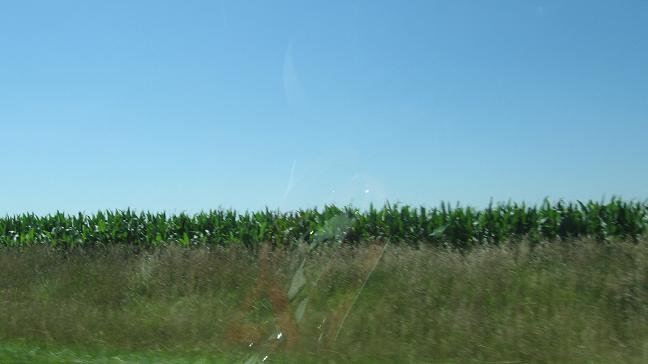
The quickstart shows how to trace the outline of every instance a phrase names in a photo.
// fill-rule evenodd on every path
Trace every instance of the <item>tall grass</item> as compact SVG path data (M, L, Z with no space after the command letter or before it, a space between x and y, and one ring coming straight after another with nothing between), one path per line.
M278 249L253 252L240 246L187 248L172 245L131 254L133 249L121 246L63 251L44 246L6 247L0 251L0 340L74 347L109 348L116 350L161 350L237 358L268 357L267 362L370 362L455 363L478 362L539 363L644 363L648 361L648 242L642 238L636 241L617 241L608 245L594 239L573 239L561 243L521 242L479 247L463 252L432 246L385 245L381 240L333 248L328 244L314 250L301 245L296 249ZM290 290L300 269L310 285L281 308L273 296ZM297 313L301 294L310 300L294 331L286 330L280 312Z
M344 241L355 244L368 239L385 238L395 243L412 243L463 248L524 238L531 241L562 239L587 236L602 239L613 237L636 238L648 231L648 204L613 199L607 203L587 202L544 202L539 207L513 203L491 205L481 210L444 204L436 208L387 205L380 209L371 208L367 211L346 207L327 206L321 210L316 209L288 212L268 211L238 213L232 210L217 210L190 215L126 211L105 211L90 215L67 215L60 213L44 216L28 214L0 218L0 245L13 246L44 244L63 247L97 245L101 246L126 244L146 248L172 243L182 246L205 245L243 245L254 248L260 242L271 242L276 245L289 245L299 242L323 241L328 236L334 236L324 228L336 217L343 216L348 218L332 228L344 230Z

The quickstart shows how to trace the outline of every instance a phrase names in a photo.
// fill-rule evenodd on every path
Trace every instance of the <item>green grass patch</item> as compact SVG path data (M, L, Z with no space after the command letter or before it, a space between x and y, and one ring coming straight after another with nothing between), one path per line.
M160 351L128 352L121 350L112 350L104 348L91 348L74 346L46 345L38 345L21 342L0 343L0 363L61 364L73 363L106 364L195 364L201 363L210 364L232 363L236 358L223 355L219 357L195 354L187 354L181 355Z
M42 246L6 248L0 252L0 362L139 362L214 362L255 363L268 356L265 362L360 363L645 363L648 358L648 241L640 240L610 242L582 239L548 243L518 243L474 248L468 251L390 244L380 240L354 246L325 246L312 250L305 245L256 251L234 247L218 249L169 246L135 253L126 248L82 249L63 251Z

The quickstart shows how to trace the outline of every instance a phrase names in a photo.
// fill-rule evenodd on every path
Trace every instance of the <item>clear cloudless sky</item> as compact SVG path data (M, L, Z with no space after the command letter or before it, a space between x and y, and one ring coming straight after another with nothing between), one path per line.
M417 1L193 1L68 1L3 1L0 16L0 214L69 212L130 208L155 211L188 212L217 208L293 210L333 203L365 207L371 202L380 205L385 201L434 206L443 201L481 207L492 200L537 203L543 199L594 200L616 196L644 201L648 196L648 2L642 0L498 1L431 0Z

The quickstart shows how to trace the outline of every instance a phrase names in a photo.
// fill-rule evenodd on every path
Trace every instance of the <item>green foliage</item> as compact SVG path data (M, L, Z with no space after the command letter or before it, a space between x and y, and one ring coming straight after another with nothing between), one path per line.
M298 293L309 300L307 306L300 314L301 299L290 300L285 311L295 316L297 329L288 331L269 295L273 294L263 282L259 256L243 246L185 248L173 245L132 254L129 246L112 246L106 249L82 248L67 251L39 246L0 249L0 363L260 363L267 354L265 363L490 363L648 363L648 238L604 244L591 239L571 239L559 244L529 244L525 242L479 247L463 252L440 248L389 244L376 262L370 277L361 271L380 246L366 241L357 246L324 246L315 252L304 249L275 249L270 254L269 271L275 287L290 296L295 271L302 268L308 289ZM345 223L342 218L329 225L329 233ZM297 344L290 347L286 339L292 334Z
M13 246L40 244L67 247L82 246L128 245L146 248L169 244L178 244L183 246L236 244L252 248L262 241L284 246L298 242L317 243L328 240L342 240L351 244L373 238L386 238L395 243L426 244L464 249L477 245L496 244L513 239L525 238L531 241L561 239L584 236L606 239L611 237L634 238L646 233L648 225L648 204L613 199L607 203L550 201L546 200L539 206L511 203L491 205L481 211L470 207L455 207L442 203L440 207L430 209L386 204L381 210L371 206L366 212L350 207L325 206L322 210L314 209L289 212L266 211L238 213L232 210L214 210L191 215L184 213L169 216L165 213L136 212L132 210L99 212L93 215L67 215L60 213L44 216L28 214L0 218L0 245ZM337 232L329 232L332 220L346 222L341 226L336 225Z

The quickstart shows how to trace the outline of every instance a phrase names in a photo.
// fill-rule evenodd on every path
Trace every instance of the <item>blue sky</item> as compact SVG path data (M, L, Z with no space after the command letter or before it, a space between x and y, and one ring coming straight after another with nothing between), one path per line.
M643 200L648 196L648 3L644 1L320 1L34 1L4 2L0 14L0 214L92 211L130 207L140 210L195 211L220 207L241 209L278 208L286 210L336 203L365 207L371 202L381 205L384 201L433 206L444 200L480 207L492 200L539 202L542 198L597 199L614 195Z

